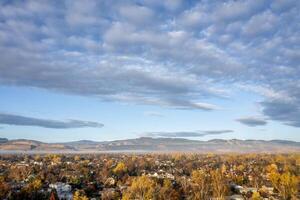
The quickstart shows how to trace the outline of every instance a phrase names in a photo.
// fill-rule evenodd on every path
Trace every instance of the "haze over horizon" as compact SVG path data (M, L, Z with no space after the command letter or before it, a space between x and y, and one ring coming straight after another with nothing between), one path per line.
M90 140L101 141L144 137L161 137L184 138L197 140L224 139L292 140L300 142L300 13L300 1L295 0L229 1L138 0L134 1L57 1L0 1L0 138L17 139L31 139L46 142L63 142L81 140Z

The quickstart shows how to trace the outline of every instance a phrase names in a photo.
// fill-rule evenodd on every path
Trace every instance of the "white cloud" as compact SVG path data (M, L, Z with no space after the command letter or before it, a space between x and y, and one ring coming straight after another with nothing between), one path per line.
M156 105L179 109L191 109L214 110L219 108L210 99L228 97L228 92L238 84L242 85L243 89L257 93L264 97L261 103L262 113L269 119L281 122L298 127L300 98L299 89L299 62L300 28L299 1L294 0L270 2L266 1L234 1L216 2L208 1L188 3L184 1L168 2L144 0L137 3L125 1L112 4L108 1L47 1L43 2L27 1L0 2L0 84L30 87L37 87L64 93L96 97L102 100ZM56 8L58 3L64 5ZM276 112L278 117L272 116Z
M276 26L277 24L277 17L270 11L265 11L267 12L260 13L251 17L251 18L243 27L243 33L250 36L254 36L258 34L270 33Z
M98 7L97 1L92 0L86 0L80 1L77 0L73 1L67 1L66 4L65 18L67 23L68 24L72 26L89 25L93 25L97 24L102 21L101 20L97 14L99 12Z
M152 21L154 17L155 16L153 11L151 9L144 6L132 5L126 5L121 7L120 8L120 12L121 16L125 18L128 21L134 24L141 25L147 23L152 22Z

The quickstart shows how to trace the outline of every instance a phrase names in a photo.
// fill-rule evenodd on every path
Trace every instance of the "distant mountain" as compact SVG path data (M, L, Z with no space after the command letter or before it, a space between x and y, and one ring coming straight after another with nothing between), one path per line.
M122 140L99 142L87 140L83 140L63 143L45 143L37 141L20 139L21 140L10 140L0 139L0 152L19 151L42 152L79 152L77 153L86 152L131 152L193 152L206 153L210 152L215 153L226 153L230 152L243 153L275 153L296 152L300 152L300 142L281 140L273 140L269 141L259 140L239 140L235 139L229 140L217 139L206 141L191 140L178 138L161 138L141 137L141 138Z
M0 138L0 143L4 143L8 141L8 139L6 138Z
M101 143L102 142L98 142L90 140L78 140L80 141L75 141L62 143L62 144L77 145L93 145Z
M70 150L76 150L72 147L67 145L61 144L57 144L45 143L33 140L17 139L19 140L9 140L3 143L0 143L0 150L4 150L21 151L51 151Z

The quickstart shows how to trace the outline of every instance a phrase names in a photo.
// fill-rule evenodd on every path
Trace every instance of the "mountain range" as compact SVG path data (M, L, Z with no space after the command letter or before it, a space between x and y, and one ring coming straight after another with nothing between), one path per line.
M207 141L202 141L177 138L161 138L141 137L141 138L121 140L97 142L97 141L84 140L60 143L48 143L32 140L19 139L15 140L9 140L5 138L0 138L0 153L8 153L12 152L19 153L29 152L34 153L52 152L79 153L94 153L117 152L177 152L220 153L277 153L300 152L300 142L297 142L285 140L272 140L268 141L264 140L246 140L230 139L232 140L215 139Z

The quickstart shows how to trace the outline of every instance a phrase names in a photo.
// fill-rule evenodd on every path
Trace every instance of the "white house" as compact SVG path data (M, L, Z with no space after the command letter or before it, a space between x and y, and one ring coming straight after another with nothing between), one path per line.
M55 189L60 200L61 199L68 200L72 200L73 196L72 193L72 189L70 185L65 183L58 182L54 184L50 184L48 188Z

